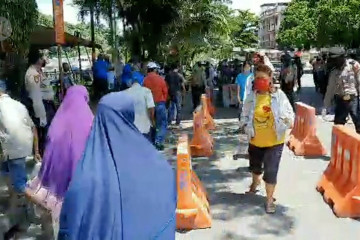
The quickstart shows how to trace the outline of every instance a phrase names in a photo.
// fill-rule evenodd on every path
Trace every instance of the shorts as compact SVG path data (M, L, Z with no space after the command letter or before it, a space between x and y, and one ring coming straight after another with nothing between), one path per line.
M250 167L250 171L255 174L258 175L264 174L263 179L266 183L271 184L277 184L277 176L280 162L283 150L284 144L276 145L275 146L262 148L249 144L249 150L248 148L249 155Z
M26 163L26 158L18 158L20 159L15 159L4 161L1 166L1 171L3 174L8 176L15 192L18 193L25 193L25 190L27 182Z

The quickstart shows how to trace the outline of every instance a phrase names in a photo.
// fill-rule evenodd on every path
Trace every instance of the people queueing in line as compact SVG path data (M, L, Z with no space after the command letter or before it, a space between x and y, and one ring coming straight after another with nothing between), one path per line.
M9 214L11 227L4 235L4 239L10 239L17 236L18 232L26 232L31 222L30 215L30 206L28 200L32 200L31 195L26 189L27 180L26 161L26 157L33 155L37 161L41 160L39 149L38 140L37 129L32 120L25 106L19 102L11 98L6 92L6 85L4 81L0 81L0 141L2 150L3 160L1 164L1 173L6 179L8 186L9 196L9 203L10 209Z
M330 48L330 57L335 63L335 69L330 73L329 82L324 100L324 108L322 111L322 116L326 115L327 110L332 106L332 100L334 100L335 106L335 115L334 124L345 125L348 115L350 115L355 126L356 132L360 134L360 105L359 101L360 75L360 64L356 61L352 59L347 59L345 55L346 53L344 49L338 47Z
M98 99L106 93L108 92L108 86L107 75L109 67L109 62L104 58L107 57L103 54L99 54L98 57L93 66L93 72L94 80L93 84L95 95L96 93L96 99Z
M205 89L206 75L202 65L201 62L197 62L193 68L190 85L191 85L191 90L193 106L193 110L194 110L200 105L200 101L201 95L205 93Z
M78 162L82 155L91 129L94 116L88 104L90 99L87 89L83 86L74 86L69 88L62 103L55 116L49 129L45 152L40 170L37 176L29 183L27 188L28 192L32 193L32 199L39 205L51 213L50 220L52 220L55 237L57 233L59 217L63 199L67 190ZM41 217L47 219L47 212L44 212Z
M277 176L285 139L286 130L291 128L294 121L294 113L290 103L287 97L281 90L274 87L272 81L273 73L270 67L263 65L257 65L256 70L254 84L254 91L250 92L245 100L241 117L241 125L246 125L245 130L249 139L249 151L250 169L252 173L252 183L248 193L256 193L261 182L260 178L262 174L266 185L266 195L265 211L270 214L275 213L276 209L275 202L274 193L277 182Z
M156 128L155 109L155 105L152 94L151 90L145 87L141 86L144 78L141 73L137 72L133 72L132 79L132 86L128 89L124 91L132 97L134 103L135 113L135 119L134 124L138 129L150 142L154 142L154 138L152 128Z
M182 100L183 92L186 91L183 77L179 74L177 64L172 64L170 68L169 72L166 76L165 80L167 84L170 102L170 104L168 112L168 124L171 125L176 115L176 125L180 125L181 121Z
M247 95L249 93L247 87L249 83L249 82L253 82L253 78L254 76L252 72L251 71L251 66L250 62L246 61L243 64L243 69L242 73L239 74L236 79L237 89L237 94L239 105L239 119L240 119L242 108Z
M135 116L134 104L132 99L126 92L119 92L109 94L101 99L90 135L83 156L78 165L64 200L60 217L59 240L125 239L146 239L175 240L175 234L176 222L175 215L177 199L176 194L175 174L170 165L148 140L144 138L134 124ZM156 80L151 70L149 81ZM153 69L153 65L149 65L149 70Z
M284 56L282 69L280 73L280 85L282 90L286 95L287 96L290 103L294 110L295 110L295 97L294 88L297 87L297 68L292 58L289 54L288 54Z
M39 146L40 154L43 155L46 139L48 127L50 126L52 120L55 115L56 111L54 100L55 95L51 85L50 84L50 79L46 79L46 77L42 70L42 69L46 64L45 58L40 54L39 50L35 49L31 49L28 56L29 66L25 75L25 90L23 98L23 104L26 106L33 121L38 130L39 138Z
M148 70L148 74L144 80L144 86L151 90L155 104L155 117L156 121L155 122L156 126L155 139L155 145L158 150L164 150L164 144L167 131L167 123L168 125L167 114L166 103L168 95L168 89L164 78L162 78L157 72L158 66L155 62L150 62L147 66Z

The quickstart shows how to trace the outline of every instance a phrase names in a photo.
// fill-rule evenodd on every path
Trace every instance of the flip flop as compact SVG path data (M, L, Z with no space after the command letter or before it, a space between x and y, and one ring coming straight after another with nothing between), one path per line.
M265 210L267 214L274 214L276 213L276 209L275 200L274 198L273 202L268 202L268 200L265 204Z
M256 188L260 185L260 183L256 184L254 184L254 183L250 185L250 189L244 193L249 194L255 194L260 191Z

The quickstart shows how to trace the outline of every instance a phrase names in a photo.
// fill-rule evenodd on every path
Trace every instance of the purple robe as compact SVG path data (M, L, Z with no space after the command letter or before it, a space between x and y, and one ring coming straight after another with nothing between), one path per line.
M33 191L35 199L44 207L52 211L54 219L57 219L61 208L62 200L67 190L77 164L83 154L91 128L94 116L88 104L89 96L85 87L81 86L73 86L68 89L65 97L52 122L48 132L47 142L41 168L37 178L34 179L29 185L29 189Z

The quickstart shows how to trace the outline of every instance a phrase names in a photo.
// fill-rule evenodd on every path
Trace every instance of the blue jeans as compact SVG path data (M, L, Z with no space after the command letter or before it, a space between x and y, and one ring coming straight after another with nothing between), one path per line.
M3 162L1 168L2 173L8 176L10 179L15 192L18 193L24 193L26 188L27 180L26 166L26 162L25 158L20 158L18 159L14 159Z
M158 102L160 103L156 103L155 109L156 127L155 144L158 145L163 145L165 140L165 138L167 131L167 118L166 103L164 102Z
M168 115L168 123L171 124L171 123L174 119L175 109L176 111L176 124L180 124L181 120L182 96L181 92L177 92L176 95L171 97L171 100Z

